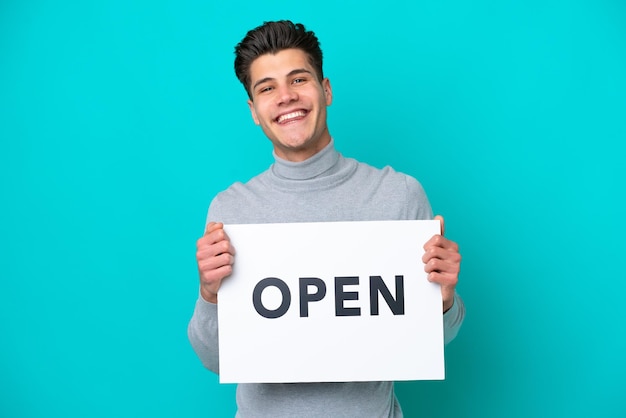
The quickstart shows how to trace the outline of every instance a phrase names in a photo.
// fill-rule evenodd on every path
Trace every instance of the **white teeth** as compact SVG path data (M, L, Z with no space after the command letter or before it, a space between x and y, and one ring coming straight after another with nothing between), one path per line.
M299 117L305 116L306 112L304 111L295 111L278 117L277 122L280 123L286 122L292 119Z

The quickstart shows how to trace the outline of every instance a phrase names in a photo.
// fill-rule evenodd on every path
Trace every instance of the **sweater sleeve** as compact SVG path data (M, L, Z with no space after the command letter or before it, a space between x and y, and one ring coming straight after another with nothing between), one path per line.
M219 351L218 328L218 312L217 305L209 302L205 300L199 295L195 305L194 313L188 325L188 338L194 350L204 366L215 373L219 375ZM220 193L212 201L209 207L205 225L212 221L222 221L221 205L219 201Z
M425 192L420 183L412 177L407 176L406 181L408 193L407 216L408 219L433 219L433 212ZM465 313L464 303L458 294L455 294L453 306L443 315L444 329L444 340L445 344L449 343L456 337L464 319Z
M451 342L457 335L465 316L465 307L463 302L459 295L455 293L453 305L448 311L443 314L444 332L444 344Z
M206 301L200 295L195 306L195 310L188 326L188 337L193 348L203 364L206 368L216 373L219 373L219 355L218 332L218 322L217 305Z
M426 194L421 184L414 178L410 176L405 176L405 180L407 192L406 215L406 219L427 220L433 219L433 214L431 206Z

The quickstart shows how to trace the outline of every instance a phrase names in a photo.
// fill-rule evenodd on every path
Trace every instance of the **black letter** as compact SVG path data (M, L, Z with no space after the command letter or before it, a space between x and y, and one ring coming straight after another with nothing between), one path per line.
M360 307L351 307L347 308L343 306L343 301L348 300L358 300L358 292L343 292L343 285L358 285L359 281L359 276L352 276L350 277L335 277L335 298L336 316L360 316Z
M395 278L396 296L394 301L389 290L380 276L370 276L370 297L371 315L379 315L379 306L378 302L377 291L381 294L387 303L394 315L404 315L404 300L403 275L396 275Z
M326 291L326 287L324 283L320 278L300 278L299 281L300 307L300 317L308 317L308 301L319 301L325 297ZM315 286L317 289L316 293L311 294L308 293L308 285Z
M261 316L272 319L281 317L286 313L290 305L291 299L290 290L285 282L277 278L265 278L256 285L253 291L253 304L256 310ZM275 310L269 310L264 307L262 303L261 296L264 289L270 286L275 286L282 292L282 304Z

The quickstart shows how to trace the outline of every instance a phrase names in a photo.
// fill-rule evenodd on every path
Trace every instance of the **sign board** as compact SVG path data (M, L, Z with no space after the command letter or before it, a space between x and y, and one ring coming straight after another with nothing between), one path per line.
M224 225L236 252L233 273L223 281L218 296L220 379L222 383L265 383L360 381L433 380L444 379L442 298L439 286L427 281L422 260L423 244L440 230L439 220L427 221L384 221Z

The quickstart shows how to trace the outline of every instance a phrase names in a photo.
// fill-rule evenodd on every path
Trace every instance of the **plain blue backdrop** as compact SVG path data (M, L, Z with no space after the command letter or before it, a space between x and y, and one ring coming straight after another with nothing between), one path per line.
M232 72L233 46L252 28L267 20L287 18L304 23L319 35L325 55L325 72L333 84L334 102L329 111L329 128L341 153L379 167L390 165L421 180L436 212L446 216L447 235L460 244L464 260L458 289L467 304L467 319L457 339L446 348L447 379L442 382L402 382L396 388L407 417L626 417L623 379L626 372L626 329L623 324L625 229L622 202L626 129L626 3L617 0L525 1L321 1L315 2L97 1L2 0L0 8L0 417L221 417L234 415L234 385L219 385L216 376L203 369L187 341L186 328L198 292L194 241L201 235L210 198L235 181L244 181L271 165L271 146L249 117L245 93Z

